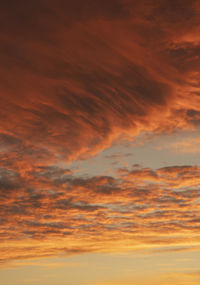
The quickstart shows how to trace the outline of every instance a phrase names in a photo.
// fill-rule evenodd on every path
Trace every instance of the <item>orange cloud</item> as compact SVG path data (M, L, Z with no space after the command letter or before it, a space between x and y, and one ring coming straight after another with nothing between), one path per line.
M111 145L119 136L128 134L133 137L143 130L170 131L179 127L184 128L199 122L198 116L200 107L198 82L193 79L198 77L199 64L198 57L199 41L194 37L193 25L198 31L199 25L199 11L196 6L196 1L190 1L190 6L186 1L182 1L180 10L177 0L172 2L164 1L157 3L153 1L142 1L140 5L134 1L111 1L105 4L99 4L99 1L88 1L83 5L81 0L76 0L74 5L61 1L57 3L44 1L36 1L29 6L25 1L21 1L17 6L4 4L1 13L4 23L2 27L0 59L2 63L1 71L1 100L3 108L1 114L1 143L4 151L10 151L15 147L21 148L15 154L15 158L19 161L34 149L32 156L43 151L55 158L72 159L88 157ZM187 41L190 35L193 40Z
M23 176L10 170L1 169L1 205L1 240L5 240L7 244L2 244L2 261L12 259L54 255L64 252L69 254L96 251L120 251L169 245L178 245L184 247L190 242L192 247L199 245L199 228L200 224L199 205L199 189L200 169L196 166L168 167L155 170L138 168L131 171L125 170L117 177L105 176L98 176L85 178L76 176L69 170L51 166L41 166Z
M6 242L1 245L2 261L17 258L24 258L57 254L64 251L70 254L90 251L119 250L170 243L175 244L184 244L190 240L194 244L199 242L199 168L195 166L172 167L154 170L145 168L131 171L121 170L118 177L99 176L95 177L77 177L69 170L58 166L63 162L86 158L96 154L124 136L133 138L143 131L162 132L172 132L179 128L190 128L199 124L200 101L199 90L199 17L200 10L197 1L150 1L97 1L93 0L57 1L36 0L29 2L22 0L11 5L4 1L1 8L0 89L1 108L0 117L0 154L1 166L0 170L1 220L0 238Z

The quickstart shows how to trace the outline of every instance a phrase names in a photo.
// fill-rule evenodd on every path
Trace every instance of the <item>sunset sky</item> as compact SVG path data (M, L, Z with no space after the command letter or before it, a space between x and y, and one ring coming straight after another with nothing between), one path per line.
M1 0L0 9L0 172L0 285L200 285L200 0L194 0Z

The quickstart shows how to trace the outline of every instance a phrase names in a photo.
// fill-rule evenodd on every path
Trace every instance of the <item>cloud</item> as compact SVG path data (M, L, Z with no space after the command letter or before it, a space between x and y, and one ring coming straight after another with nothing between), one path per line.
M0 159L1 163L0 174L0 215L1 222L0 239L7 242L1 245L1 261L39 256L48 256L64 252L68 254L101 251L112 251L170 243L184 246L189 240L193 243L199 242L199 166L176 166L154 170L147 168L120 169L117 177L107 176L75 176L70 169L62 166L64 163L79 159L83 160L98 153L124 137L132 139L142 132L149 131L154 133L171 132L181 128L195 127L199 125L200 104L199 89L199 29L199 8L198 1L129 1L91 1L48 1L44 0L28 2L22 0L9 3L3 1L1 5L0 90L1 107L0 118Z
M46 159L69 159L84 158L95 154L109 146L122 135L129 135L133 137L141 131L150 130L167 132L180 127L185 128L194 123L194 113L199 114L200 108L198 82L197 82L199 66L198 54L199 42L193 34L199 29L199 11L195 0L188 5L187 1L163 1L156 3L152 1L143 1L139 4L134 1L110 1L106 3L91 1L84 2L77 0L73 3L39 1L29 4L21 0L16 7L14 1L11 6L3 2L1 11L2 25L0 58L2 63L1 71L1 100L3 108L1 114L1 136L4 137L3 142L4 157L8 156L14 147L20 147L20 152L15 152L15 160L25 160L27 153L34 155L46 152L48 157L37 157L37 160Z
M199 153L200 151L200 138L198 137L194 138L187 138L183 140L178 141L174 143L168 145L164 148L177 152L178 153L192 154Z
M162 168L156 170L137 167L130 170L119 171L118 177L106 176L82 177L75 175L68 170L59 168L55 166L39 166L23 177L3 170L1 176L6 187L2 188L3 194L0 205L1 213L0 217L1 223L0 239L7 242L7 246L2 244L1 249L3 250L1 258L3 263L7 260L56 255L61 253L72 254L80 254L85 252L120 251L137 249L154 248L170 245L175 248L188 249L188 241L192 247L199 245L199 230L200 226L199 207L199 199L200 191L199 187L200 173L199 166L174 166ZM18 188L14 188L14 180L18 181ZM5 184L5 172L7 180ZM66 175L64 180L62 175Z

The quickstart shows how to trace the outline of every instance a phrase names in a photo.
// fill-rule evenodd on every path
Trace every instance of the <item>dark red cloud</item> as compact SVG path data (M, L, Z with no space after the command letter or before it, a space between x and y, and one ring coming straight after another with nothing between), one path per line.
M133 136L142 130L168 131L178 127L185 127L188 123L193 123L193 114L199 113L199 102L197 86L197 76L199 64L198 54L199 42L194 33L198 33L199 25L198 20L199 12L196 2L178 1L140 1L110 1L106 2L92 1L59 1L43 1L28 2L22 1L8 3L4 1L1 4L1 38L0 59L2 64L0 69L1 77L1 142L4 148L9 137L11 144L21 148L17 156L22 156L32 152L49 151L53 156L60 155L68 159L94 154L108 146L121 135L126 134Z

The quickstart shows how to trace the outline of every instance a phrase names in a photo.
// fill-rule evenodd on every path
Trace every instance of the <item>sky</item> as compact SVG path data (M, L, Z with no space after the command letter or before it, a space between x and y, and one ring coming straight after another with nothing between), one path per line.
M0 284L6 285L196 285L200 283L200 148L200 0L194 0L100 0L18 0L2 1L0 5L0 97L1 105L0 128Z

